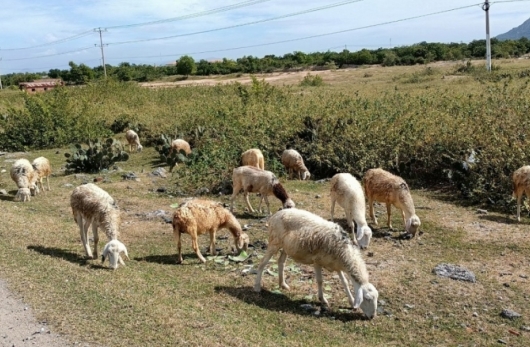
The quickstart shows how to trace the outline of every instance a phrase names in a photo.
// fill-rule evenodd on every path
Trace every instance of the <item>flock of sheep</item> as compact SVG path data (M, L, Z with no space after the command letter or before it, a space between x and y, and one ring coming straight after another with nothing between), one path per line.
M366 220L366 198L369 206L369 214L374 224L378 225L372 204L377 201L386 205L388 218L387 223L391 229L391 205L401 210L406 232L415 237L422 223L416 213L408 185L403 179L379 168L368 170L363 177L364 191L359 181L349 173L338 173L330 180L331 222L308 211L295 208L295 204L272 171L265 170L264 156L259 149L250 149L242 154L242 166L233 169L233 188L229 211L216 201L201 199L193 199L183 203L174 212L172 224L178 251L177 263L182 263L181 234L190 234L193 248L201 262L206 262L198 247L198 235L210 234L210 254L215 255L216 232L221 229L228 229L232 235L234 248L238 253L247 249L250 240L233 214L234 202L240 191L244 192L245 201L249 211L254 212L249 200L249 193L260 193L259 212L264 199L267 206L267 213L271 215L268 196L273 195L281 201L283 208L268 219L268 245L267 250L258 268L254 286L256 292L261 291L261 278L265 267L271 258L280 250L280 256L278 262L279 284L282 288L289 289L284 276L284 265L288 255L296 262L313 266L318 288L318 296L323 305L328 305L322 290L322 268L337 272L346 292L348 300L354 309L360 308L369 319L376 317L378 292L371 283L360 250L368 247L373 233ZM104 231L109 241L104 247L101 257L103 263L108 257L111 268L116 269L119 264L125 265L121 255L128 259L127 248L119 239L120 212L115 200L106 192L93 183L77 186L72 192L70 202L74 218L78 225L86 256L91 259L98 258L98 228ZM18 188L15 200L30 201L30 196L38 194L40 189L44 191L42 180L46 178L50 190L48 178L51 173L50 163L45 157L39 157L31 163L25 159L15 160L10 173ZM280 160L291 177L297 177L302 180L310 179L310 174L300 154L291 148L283 152ZM523 193L530 197L530 166L524 166L513 173L513 194L517 201L517 219L520 220L520 204ZM340 226L333 222L335 203L344 209L348 226L352 233L352 237ZM125 135L131 150L142 151L138 135L130 129ZM189 144L180 138L171 143L174 150L184 150L188 155L191 151ZM90 248L88 234L91 225L93 234L94 252ZM354 295L350 292L349 281L353 283Z

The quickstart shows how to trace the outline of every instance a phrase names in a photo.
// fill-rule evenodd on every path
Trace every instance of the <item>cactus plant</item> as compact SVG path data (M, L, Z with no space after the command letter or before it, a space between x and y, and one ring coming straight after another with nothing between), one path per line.
M88 148L85 149L81 144L76 144L71 147L71 153L65 153L66 161L66 172L84 172L89 173L98 172L104 169L109 169L115 162L128 161L129 155L124 151L123 146L120 141L112 138L108 138L103 142L99 140L94 141L89 141Z
M169 165L169 171L172 172L173 168L179 163L185 163L189 160L186 154L183 150L178 151L171 151L171 146L172 140L170 135L161 134L158 143L155 147L160 156L160 160L168 165Z

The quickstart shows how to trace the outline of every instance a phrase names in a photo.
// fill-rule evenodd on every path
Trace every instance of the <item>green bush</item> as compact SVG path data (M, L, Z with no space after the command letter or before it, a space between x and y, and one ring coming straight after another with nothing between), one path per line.
M71 153L65 153L66 161L66 173L77 173L81 172L90 173L100 172L101 170L108 169L116 162L128 161L129 156L124 150L120 141L110 138L109 138L104 142L97 140L93 142L89 140L88 148L83 148L82 144L78 144L71 146Z
M324 82L321 76L317 75L312 75L309 73L308 73L299 84L301 86L309 86L314 87L323 86L324 84Z

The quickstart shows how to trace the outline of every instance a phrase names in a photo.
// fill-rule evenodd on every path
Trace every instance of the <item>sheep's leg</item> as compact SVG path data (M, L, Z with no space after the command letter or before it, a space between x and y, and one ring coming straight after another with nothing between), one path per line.
M352 308L355 306L354 302L354 298L349 288L349 283L346 277L342 271L338 271L339 278L340 278L343 284L349 302Z
M273 256L277 251L277 249L271 249L271 247L269 247L260 264L258 267L254 287L254 291L256 292L260 292L261 290L261 282L262 274L264 270L265 267Z
M202 255L199 248L198 244L197 235L198 234L194 233L191 235L192 241L192 246L195 252L202 263L205 263L206 261L206 260Z
M405 214L403 210L401 210L401 211L403 222L404 227L406 228L407 224L406 223Z
M177 264L178 264L182 263L183 259L181 251L181 233L177 230L175 231L174 232L174 237L177 244Z
M388 220L387 223L390 230L393 230L391 222L391 205L390 203L386 203L387 212L387 216Z
M268 215L271 215L270 205L269 203L268 196L266 195L264 195L264 199L267 207Z
M331 220L333 223L334 219L334 213L335 203L335 199L332 199L331 202Z
M99 238L98 229L98 225L96 222L92 221L92 230L94 242L94 248L95 246L94 253L94 259L97 259L98 257L98 246Z
M521 221L520 214L520 207L522 198L522 194L518 194L517 197L517 221L519 222Z
M279 282L279 286L287 290L290 290L290 287L286 284L284 274L284 270L285 262L287 258L287 254L283 249L280 254L280 256L278 260Z
M250 212L253 213L255 212L250 203L249 198L249 192L245 192L244 195L245 201Z
M88 243L88 239L87 235L88 229L90 222L86 220L84 224L83 221L83 217L77 213L76 218L80 230L80 234L81 240L85 249L86 254L88 258L93 258L93 256L90 247Z
M324 298L323 290L322 285L323 287L322 267L318 266L319 265L314 265L314 270L317 283L318 287L318 297L321 303L326 306L329 306L329 304L325 297Z
M368 199L369 210L370 216L375 225L378 225L378 222L375 215L374 211L374 207L373 200L369 198Z
M347 224L351 229L351 233L355 234L355 230L354 226L353 217L352 211L348 209L345 209L346 214Z
M215 256L216 256L217 252L216 253L215 242L215 237L216 233L215 230L212 232L210 232L210 255Z

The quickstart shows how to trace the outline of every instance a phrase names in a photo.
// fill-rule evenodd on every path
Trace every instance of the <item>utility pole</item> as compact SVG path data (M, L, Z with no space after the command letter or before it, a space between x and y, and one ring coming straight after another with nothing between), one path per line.
M100 39L100 43L99 47L101 48L102 62L103 67L104 71L104 76L106 80L107 76L105 61L104 56L104 51L103 47L104 47L102 40L102 32L105 31L105 32L108 30L104 29L98 28L93 30L99 32Z
M486 16L486 65L487 71L491 71L491 47L490 38L489 17L489 11L490 5L489 0L485 0L484 4L483 4L482 8L485 12Z

